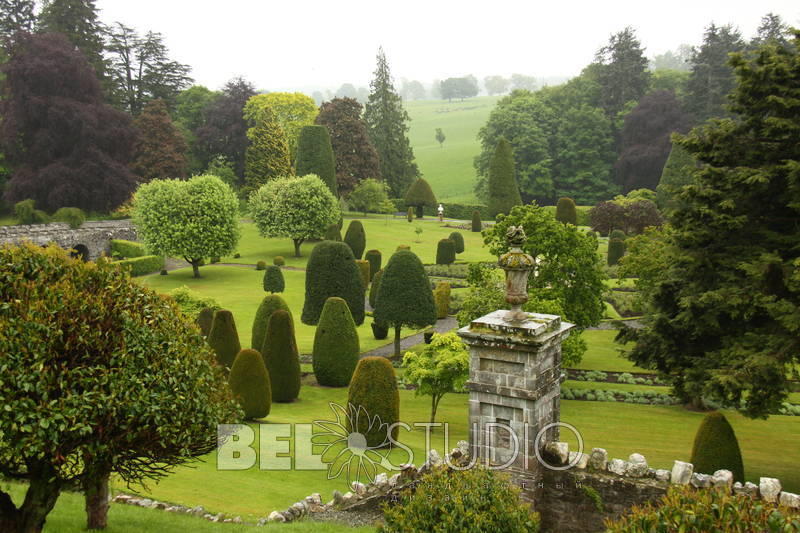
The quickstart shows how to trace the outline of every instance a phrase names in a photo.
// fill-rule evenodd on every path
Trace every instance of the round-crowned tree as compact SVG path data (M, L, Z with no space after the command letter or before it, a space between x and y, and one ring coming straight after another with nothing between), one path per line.
M275 265L270 265L265 267L265 271L263 279L263 288L265 292L278 293L283 292L285 288L285 283L281 268Z
M281 309L274 312L269 320L267 332L261 352L268 372L271 379L272 395L272 401L283 403L291 402L298 398L300 390L300 366L292 316L286 311Z
M458 254L463 253L465 249L465 245L463 235L459 232L453 232L449 235L448 239L452 240L455 244L455 253Z
M317 175L328 187L334 196L338 196L338 191L336 173L336 165L329 132L325 125L308 125L301 128L297 143L296 174L301 176L312 174Z
M409 206L413 206L416 210L416 218L422 218L424 207L436 208L437 204L437 200L430 186L424 178L419 178L411 184L405 195L405 203Z
M557 201L555 219L564 224L570 224L577 225L577 209L574 200L570 198L562 197Z
M473 232L480 232L482 229L482 223L480 213L478 210L474 210L472 215L471 230Z
M235 358L229 377L229 383L232 392L244 411L246 419L253 420L266 417L270 413L272 399L271 386L271 380L261 355L257 350L243 349Z
M350 247L353 252L355 259L361 259L366 245L366 235L362 223L358 220L352 220L349 225L344 237L344 242Z
M726 469L733 473L735 481L744 482L744 469L742 457L737 438L732 427L724 415L718 410L705 416L698 429L695 438L692 451L691 461L696 472L711 474L721 469Z
M342 298L333 297L326 300L315 334L313 349L313 367L315 376L319 385L334 387L343 387L349 384L359 359L360 346L355 324L347 304Z
M348 428L352 432L357 432L365 436L368 447L380 447L390 445L388 427L399 421L399 396L394 368L389 360L383 357L372 357L363 358L359 360L351 380L348 393L348 406L357 412L358 416L350 417L351 421L356 421L357 426ZM398 429L396 426L391 433L392 438L396 440Z
M375 322L395 327L395 356L400 357L400 338L402 325L420 328L436 323L436 310L429 279L419 258L411 251L402 250L395 253L390 259L380 280L380 286L377 294L374 314Z
M203 307L205 308L201 309L197 317L197 323L200 328L202 335L208 336L212 326L213 322L214 310L208 307Z
M451 264L455 261L456 251L456 245L454 241L450 239L442 239L437 243L436 264L446 265Z
M252 349L261 351L264 343L270 318L274 312L280 309L284 310L290 313L289 307L281 296L272 293L271 295L264 297L256 312L252 327L251 342Z
M210 332L207 337L207 341L216 354L218 363L225 367L230 368L236 356L241 349L240 341L234 319L233 314L228 310L220 309L215 312Z
M381 270L382 256L381 251L373 249L366 252L365 258L370 264L370 281L372 281L377 273L377 272Z
M303 323L311 325L317 324L326 300L331 297L341 297L346 301L356 324L361 325L364 319L364 294L365 290L358 267L355 262L351 248L344 243L329 241L323 241L315 246L308 261L306 271L306 288L304 305L301 319Z
M0 375L0 432L3 436L0 454L4 474L28 482L27 495L15 505L3 486L0 490L0 531L15 532L40 532L63 487L83 486L91 529L105 527L109 497L108 478L113 473L130 484L161 477L179 465L217 449L217 424L236 422L242 415L226 384L223 369L215 363L214 354L197 331L197 325L172 302L131 279L110 262L83 263L59 248L25 244L0 246L0 264L14 267L0 269L0 338L0 352L4 367ZM153 420L169 420L153 432ZM110 419L126 421L108 424Z

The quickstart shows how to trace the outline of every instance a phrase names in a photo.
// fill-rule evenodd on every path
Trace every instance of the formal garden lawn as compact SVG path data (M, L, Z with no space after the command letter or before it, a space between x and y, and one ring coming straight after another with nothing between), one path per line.
M625 351L625 347L614 342L617 330L586 330L581 334L587 343L588 348L581 361L574 368L586 370L592 370L613 371L635 373L648 373L652 372L635 366L632 362L624 358L621 351Z

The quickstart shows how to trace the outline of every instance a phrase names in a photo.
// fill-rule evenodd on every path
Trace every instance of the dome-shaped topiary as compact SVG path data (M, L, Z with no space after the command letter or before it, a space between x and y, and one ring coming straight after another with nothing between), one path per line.
M472 216L471 228L472 232L482 232L482 223L480 213L478 210L474 210Z
M609 235L609 239L618 239L623 241L626 240L627 236L624 231L619 229L616 229L611 231Z
M557 201L555 217L557 221L567 224L577 225L577 209L574 200L570 198L562 197Z
M303 323L311 325L317 324L325 302L329 297L342 297L347 303L356 324L361 325L364 320L364 296L365 290L351 249L346 243L330 241L323 241L314 247L307 263L306 272L305 300L301 319Z
M701 423L696 434L692 451L691 462L694 466L694 471L699 473L712 474L717 470L724 469L731 471L735 481L744 482L744 468L740 448L733 428L721 412L716 411L708 414Z
M402 244L397 246L396 251L406 250L410 250L411 249L410 245Z
M456 251L456 247L454 241L447 239L442 239L437 243L436 264L443 264L441 265L451 264L455 261Z
M338 224L331 224L327 229L324 236L324 240L338 241L342 241L342 238L339 226Z
M240 342L233 315L229 310L220 309L215 312L211 328L207 337L207 341L210 347L214 350L220 365L230 368L236 356L241 349Z
M256 265L256 270L259 271L265 270L267 265L265 261L258 261Z
M449 282L438 282L434 291L434 297L437 313L437 319L444 319L449 315L450 297L451 287Z
M266 336L262 350L265 364L271 378L272 400L276 402L292 402L299 396L300 388L300 366L292 316L286 311L281 309L274 312L269 320Z
M318 384L331 387L343 387L349 384L359 359L360 346L355 324L346 302L342 298L333 297L326 300L315 334L313 349L313 368Z
M200 329L203 336L208 336L211 329L212 323L213 325L214 310L205 306L198 314L197 323Z
M612 266L618 264L620 258L624 257L625 251L625 241L618 239L610 239L608 246L607 265Z
M423 218L423 211L425 206L430 207L436 207L438 203L434 194L428 182L422 178L418 178L409 187L405 195L405 201L406 205L416 207L416 218Z
M381 357L365 357L359 361L351 380L348 395L348 403L359 412L356 427L351 427L349 431L356 431L365 435L368 447L378 447L388 445L388 427L399 420L399 396L394 369L388 359ZM392 438L396 440L397 436L397 426L392 433ZM377 418L381 424L375 424ZM373 424L372 430L368 429Z
M369 291L368 299L370 307L374 308L376 304L377 295L378 293L383 273L382 269L377 272L373 278Z
M234 361L229 377L229 384L234 396L243 408L246 419L253 420L266 417L270 412L272 400L271 382L261 354L257 351L249 349L240 350Z
M280 267L274 265L270 265L266 267L263 279L263 288L265 292L278 293L283 292L285 288L285 281Z
M383 324L373 321L371 325L372 331L373 331L373 335L376 340L383 340L388 337L389 325Z
M273 264L277 266L284 266L285 264L285 260L283 256L275 256L273 260Z
M370 270L370 265L369 261L365 260L355 260L356 263L359 269L360 278L366 291L369 286Z
M366 252L365 258L370 264L370 281L372 281L377 273L377 272L381 270L382 256L381 251L373 249Z
M463 253L465 249L465 245L463 235L459 232L453 232L447 237L455 243L455 253L458 254Z
M352 220L350 223L344 237L344 241L351 249L356 260L357 259L361 259L366 245L366 235L362 223L358 220Z
M251 340L251 345L252 349L261 351L267 331L269 320L273 313L280 309L287 311L291 314L290 309L282 297L276 294L274 294L264 297L256 312L252 327Z

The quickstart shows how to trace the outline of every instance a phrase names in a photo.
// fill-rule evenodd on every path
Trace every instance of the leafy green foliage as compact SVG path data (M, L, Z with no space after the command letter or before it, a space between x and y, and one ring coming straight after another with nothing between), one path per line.
M368 447L380 447L388 445L389 432L387 427L399 421L399 396L394 368L389 360L383 357L369 356L359 360L350 382L348 393L348 405L359 412L359 416L355 417L356 426L349 428L350 432L355 431L365 435ZM397 439L398 429L396 426L391 433L393 439Z
M134 149L135 157L130 167L144 182L153 179L185 178L187 174L187 144L181 132L173 123L164 100L156 99L147 103L139 115L134 119L134 125L138 133Z
M668 268L670 259L669 248L671 244L671 228L669 225L649 228L642 234L625 239L625 253L619 262L618 274L620 278L633 278L640 305L646 307L658 285L659 276Z
M365 287L361 280L361 275L355 261L351 248L345 243L330 241L323 241L315 246L307 263L306 274L305 300L301 319L303 323L311 325L317 324L326 300L331 297L341 297L346 301L356 324L361 325L364 320L364 299Z
M423 206L434 207L438 204L436 198L428 182L422 178L417 178L411 185L406 192L404 198L406 204L416 208L416 214L417 218L422 218L423 214Z
M564 224L570 224L577 225L577 214L575 202L570 198L562 198L557 201L555 216L556 220Z
M338 224L333 224L328 227L325 233L324 240L338 241L341 242L342 238L340 230Z
M371 178L366 178L358 184L348 197L348 203L353 210L360 211L366 215L369 212L377 213L381 211L381 207L384 202L388 200L388 188L384 182Z
M124 258L128 259L147 255L147 249L142 243L120 239L112 239L110 242L110 246L111 256L114 257Z
M503 137L498 142L492 158L489 164L488 175L488 186L489 212L491 217L495 217L501 213L507 214L513 207L522 203L515 177L514 158L510 143Z
M460 232L455 231L449 235L448 239L453 241L455 244L455 251L457 255L464 252L465 248L463 236Z
M301 176L312 174L317 175L328 187L334 196L338 196L335 159L328 130L325 126L317 125L310 125L302 127L297 143L296 174Z
M742 51L746 46L738 29L730 25L720 26L712 23L705 29L703 44L698 48L693 49L691 60L692 70L688 81L685 100L687 108L699 123L712 117L730 116L727 110L728 96L734 89L736 82L733 70L729 62L729 53Z
M283 292L285 288L285 283L281 268L275 265L270 265L266 267L263 279L263 287L266 292L277 293Z
M449 315L450 299L450 283L446 282L438 282L433 292L435 304L437 312L437 319L444 319Z
M697 167L697 163L691 155L679 143L673 143L669 156L663 169L659 183L656 189L656 202L660 209L667 212L673 211L681 206L678 195L683 186L693 183L693 172Z
M650 84L650 73L647 67L648 61L644 54L644 50L632 27L628 26L621 31L612 35L607 45L603 47L597 52L595 62L600 65L597 69L597 81L601 89L601 106L609 117L614 117L625 108L628 103L638 101L646 92Z
M256 123L267 113L272 114L285 135L291 161L295 159L298 144L302 129L306 126L313 125L318 113L317 105L310 96L297 92L292 93L284 92L268 92L253 96L246 104L244 110L244 116L250 121Z
M165 264L164 256L160 255L147 255L114 262L114 264L127 271L132 276L139 276L159 271L163 269Z
M247 137L251 143L246 147L245 160L245 191L253 191L274 179L292 175L292 169L289 144L288 145L286 134L274 114L269 108L265 108L252 115L250 121L253 125L247 131ZM260 96L256 94L251 100ZM244 106L247 114L248 107Z
M272 399L271 386L271 380L261 355L257 350L245 349L239 352L234 361L229 376L229 384L232 392L244 411L246 420L254 420L264 418L270 413Z
M360 348L358 335L355 324L347 304L343 299L336 297L331 297L325 303L315 334L312 356L313 368L317 383L323 386L342 387L348 386L359 359Z
M35 209L35 201L31 199L28 199L17 202L14 206L14 211L15 217L20 224L28 225L33 224L40 224L49 222L50 217L43 211Z
M86 215L80 208L68 207L59 208L53 215L52 220L54 221L67 223L71 229L76 229L84 223L86 219Z
M482 229L482 223L479 211L475 210L472 215L471 230L473 232L480 232Z
M365 259L370 262L370 282L374 279L377 273L381 270L382 256L380 251L374 249L372 250L368 250L365 255Z
M285 310L291 314L289 307L282 297L276 294L272 294L264 297L256 312L252 326L251 343L252 348L260 351L263 347L267 332L269 321L273 313L278 310Z
M745 479L742 457L737 438L732 427L725 416L719 410L706 415L699 427L696 434L692 450L691 462L696 472L712 474L718 470L724 469L733 472L734 480L744 483Z
M362 223L358 220L352 220L348 226L347 230L344 237L344 241L351 249L355 258L360 260L362 258L364 250L366 246L366 234Z
M610 240L618 239L619 240L625 241L627 238L627 236L623 230L619 229L614 229L614 230L610 232L609 237Z
M456 258L456 245L454 241L450 239L440 239L437 245L436 264L443 265L452 264Z
M213 320L213 312L221 308L219 304L214 298L203 296L193 291L184 285L168 292L167 295L172 298L184 314L190 317L197 316L202 310L207 309L211 310L211 317ZM210 331L211 322L210 320L208 330ZM204 334L209 333L206 330Z
M261 352L271 380L272 396L272 401L284 403L293 401L298 398L300 390L300 366L292 316L289 312L282 309L273 312L268 322L267 332Z
M241 346L233 315L229 310L221 309L215 311L212 325L206 340L216 355L218 363L222 366L230 368L236 356L241 349Z

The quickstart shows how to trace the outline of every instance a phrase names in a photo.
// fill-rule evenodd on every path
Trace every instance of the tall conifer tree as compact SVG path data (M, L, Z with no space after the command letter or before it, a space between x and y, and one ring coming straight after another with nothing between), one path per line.
M98 78L102 81L107 93L111 86L107 78L107 65L103 56L104 46L102 25L98 18L98 11L94 0L47 0L39 16L38 25L38 30L43 33L63 33L69 41L81 51L94 69Z
M489 211L492 218L501 213L508 214L513 206L522 204L521 198L515 177L513 153L509 142L504 138L500 138L491 161L489 169Z
M11 39L18 31L29 32L33 30L35 24L34 5L34 0L0 0L0 38L7 40Z
M695 119L701 122L712 117L718 117L729 116L726 106L728 97L735 85L735 81L732 69L728 62L728 54L745 49L745 44L738 29L728 25L719 27L712 23L705 31L703 43L699 49L695 49L692 55L692 70L688 81L685 99L688 111L693 114Z
M316 174L328 186L334 196L338 196L336 176L336 165L330 138L327 127L318 125L305 126L301 129L297 144L296 174L302 176L309 174Z

